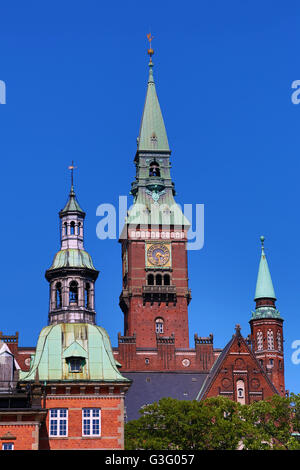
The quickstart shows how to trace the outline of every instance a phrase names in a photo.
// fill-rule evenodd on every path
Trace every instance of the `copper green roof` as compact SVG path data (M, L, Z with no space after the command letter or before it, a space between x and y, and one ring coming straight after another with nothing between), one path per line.
M186 228L190 227L190 223L183 213L180 207L176 202L170 190L169 191L153 192L151 195L149 190L140 189L133 205L128 212L128 215L125 220L126 224L146 225L159 226L157 225L172 226L185 226Z
M20 371L20 381L30 381L35 379L38 373L39 381L68 381L81 380L114 382L129 382L129 380L122 376L118 369L117 363L114 358L109 337L105 329L99 326L82 323L61 323L43 328L39 337L35 354L29 371ZM82 358L82 372L70 372L68 361L71 357Z
M149 75L148 84L142 119L140 129L138 140L138 150L153 150L170 151L169 147L167 135L156 91L153 75L153 64L150 60L149 67Z
M264 238L262 235L261 239L262 247L261 257L260 261L255 294L255 300L262 298L267 298L276 299L276 297L269 269L266 257L264 250Z
M92 270L96 270L93 264L91 256L85 250L68 248L63 250L58 251L55 256L52 264L49 270L53 270L55 269L71 267L71 268L75 267L91 269Z
M73 185L72 184L68 200L64 208L60 211L60 215L62 215L68 212L80 212L84 215L85 215L84 211L81 208L76 198L76 197Z

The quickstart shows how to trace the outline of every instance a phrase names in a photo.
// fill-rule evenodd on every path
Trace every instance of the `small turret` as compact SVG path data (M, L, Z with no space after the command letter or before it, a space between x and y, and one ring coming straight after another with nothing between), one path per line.
M276 389L281 395L285 395L284 374L283 337L283 320L275 305L276 297L264 249L264 236L260 237L261 243L261 255L256 286L255 297L256 309L252 312L252 316L250 321L251 331L251 341L253 351L260 364L268 374Z

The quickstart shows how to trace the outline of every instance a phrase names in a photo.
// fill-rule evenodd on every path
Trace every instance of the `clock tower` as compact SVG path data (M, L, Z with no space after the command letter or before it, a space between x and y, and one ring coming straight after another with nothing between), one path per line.
M133 205L127 215L121 236L123 272L122 280L123 284L120 299L120 306L124 314L124 336L122 341L131 341L139 348L155 348L159 342L173 345L177 348L189 348L188 310L191 294L188 284L187 245L187 232L190 225L174 198L175 191L170 172L170 150L166 131L157 95L153 74L153 64L152 59L153 51L150 46L148 53L150 57L148 85L134 162L136 167L136 176L131 188L131 193L134 199Z

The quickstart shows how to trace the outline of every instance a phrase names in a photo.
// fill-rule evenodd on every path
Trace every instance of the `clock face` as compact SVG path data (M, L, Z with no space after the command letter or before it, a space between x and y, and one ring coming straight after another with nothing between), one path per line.
M149 263L154 266L163 266L167 264L169 262L170 258L170 252L168 248L165 244L153 244L148 248L147 253L147 258Z

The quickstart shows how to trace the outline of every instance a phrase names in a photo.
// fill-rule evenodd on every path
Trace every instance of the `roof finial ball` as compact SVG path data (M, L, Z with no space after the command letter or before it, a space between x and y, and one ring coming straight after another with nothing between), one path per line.
M147 33L147 37L149 42L149 46L148 53L150 57L150 63L152 63L152 57L154 54L154 49L153 51L151 43L153 39L153 37L150 32L148 35Z

